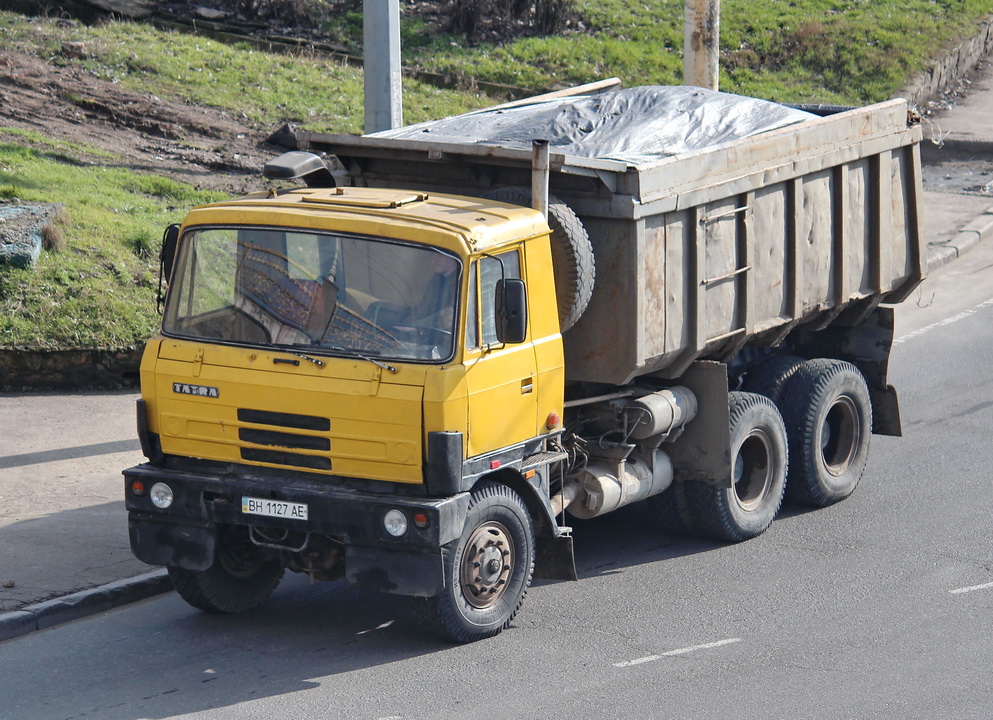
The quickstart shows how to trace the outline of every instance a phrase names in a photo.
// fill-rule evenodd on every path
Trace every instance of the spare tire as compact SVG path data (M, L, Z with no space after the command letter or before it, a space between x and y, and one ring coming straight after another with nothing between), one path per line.
M564 332L574 325L586 309L591 298L595 279L595 265L592 245L588 235L577 215L562 200L549 195L548 210L548 222L551 232L551 245L554 279L557 298L560 329ZM532 207L532 193L530 189L519 187L504 187L484 193L484 198L521 206Z

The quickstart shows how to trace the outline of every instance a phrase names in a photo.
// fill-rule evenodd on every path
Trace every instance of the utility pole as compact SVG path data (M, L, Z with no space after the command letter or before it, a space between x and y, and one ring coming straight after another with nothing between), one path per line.
M684 45L683 49L684 63L684 84L718 90L720 0L685 0Z
M399 0L363 0L363 10L364 42L363 46L364 66L364 93L365 103L364 126L365 133L369 133L402 127L402 81L400 59L400 27Z

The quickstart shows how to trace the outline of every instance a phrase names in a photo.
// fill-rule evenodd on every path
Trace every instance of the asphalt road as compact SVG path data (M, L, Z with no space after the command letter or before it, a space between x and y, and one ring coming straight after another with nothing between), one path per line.
M232 618L199 614L172 594L8 642L0 646L0 719L119 718L689 718L989 718L993 704L993 486L990 482L993 412L993 247L982 246L934 276L899 312L891 379L901 392L904 438L874 437L869 466L856 495L835 507L813 512L788 506L766 535L737 546L663 535L634 507L576 527L580 582L536 584L512 629L489 641L454 648L419 629L404 598L362 594L342 584L308 586L304 579L292 576L260 611Z

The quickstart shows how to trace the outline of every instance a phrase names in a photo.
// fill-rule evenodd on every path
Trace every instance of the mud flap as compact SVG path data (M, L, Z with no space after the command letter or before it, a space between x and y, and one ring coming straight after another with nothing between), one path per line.
M573 540L571 536L564 535L556 537L539 537L537 543L534 571L533 575L534 579L556 580L578 580L574 557Z
M215 535L213 527L184 524L173 521L165 523L141 519L129 518L129 533L132 552L139 560L152 565L164 565L177 567L192 571L202 571L208 569L213 563L215 548Z
M437 595L445 587L444 570L441 552L414 552L405 550L355 546L347 546L345 559L347 580L353 585L365 590L413 596L430 597Z
M696 361L680 376L679 383L689 388L697 398L699 410L694 420L687 424L679 440L666 447L674 466L675 481L693 480L711 483L718 487L731 487L731 469L729 399L727 366L722 363L707 361Z

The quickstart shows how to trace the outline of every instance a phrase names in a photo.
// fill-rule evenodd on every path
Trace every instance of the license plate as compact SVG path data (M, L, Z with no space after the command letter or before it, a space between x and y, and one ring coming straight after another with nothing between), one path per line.
M242 513L269 517L286 518L300 520L308 520L308 508L307 504L249 497L242 497Z

